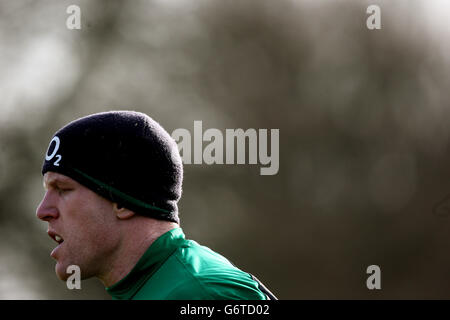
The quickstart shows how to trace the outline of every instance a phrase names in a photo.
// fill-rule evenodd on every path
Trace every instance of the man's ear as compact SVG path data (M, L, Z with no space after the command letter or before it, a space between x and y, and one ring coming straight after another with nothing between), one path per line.
M132 217L136 214L134 212L121 206L116 203L113 203L113 208L114 212L118 219L124 220Z

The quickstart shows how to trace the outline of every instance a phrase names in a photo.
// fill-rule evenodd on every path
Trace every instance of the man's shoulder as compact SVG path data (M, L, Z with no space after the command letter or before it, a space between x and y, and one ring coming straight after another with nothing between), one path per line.
M191 240L186 240L184 244L177 249L152 276L144 285L140 292L149 294L157 299L265 299L264 295L258 288L257 283L253 280L249 274L239 269L229 262L229 260L216 252ZM136 298L139 299L139 292Z
M234 271L240 270L235 267L227 258L205 246L199 244L195 241L191 240L186 240L186 242L174 253L173 258L177 259L190 273L197 275L227 271L233 270Z

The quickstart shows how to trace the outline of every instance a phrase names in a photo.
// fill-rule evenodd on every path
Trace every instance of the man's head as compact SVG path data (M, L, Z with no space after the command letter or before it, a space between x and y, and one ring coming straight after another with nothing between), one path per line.
M75 264L80 267L84 278L98 274L100 267L113 257L124 238L124 232L130 233L130 220L141 220L131 228L142 226L148 221L165 222L172 225L179 222L177 203L181 196L182 174L182 164L176 143L162 127L145 114L127 111L115 111L96 114L73 121L55 133L48 148L42 170L46 193L37 210L37 218L49 222L49 235L58 241L60 236L64 240L51 254L58 262L56 269L58 276L63 280L66 276L67 265Z

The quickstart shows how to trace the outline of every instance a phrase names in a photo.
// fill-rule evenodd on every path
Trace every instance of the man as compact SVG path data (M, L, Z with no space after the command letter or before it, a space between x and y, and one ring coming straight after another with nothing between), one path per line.
M115 111L95 114L73 121L55 133L46 153L42 171L46 193L36 212L38 218L48 223L48 235L59 244L50 254L57 262L55 269L57 276L62 280L68 279L67 266L78 265L83 279L98 277L114 299L276 299L254 276L238 269L222 256L191 240L186 239L179 225L178 208L177 204L182 192L183 167L176 143L159 124L143 113L128 111Z

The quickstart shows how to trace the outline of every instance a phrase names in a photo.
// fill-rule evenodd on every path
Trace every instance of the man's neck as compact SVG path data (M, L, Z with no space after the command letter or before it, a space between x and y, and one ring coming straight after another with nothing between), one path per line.
M155 220L144 217L139 217L135 222L133 228L129 228L107 266L105 271L97 277L101 280L105 287L110 287L125 277L130 272L153 242L163 234L175 228L180 227L177 223Z

